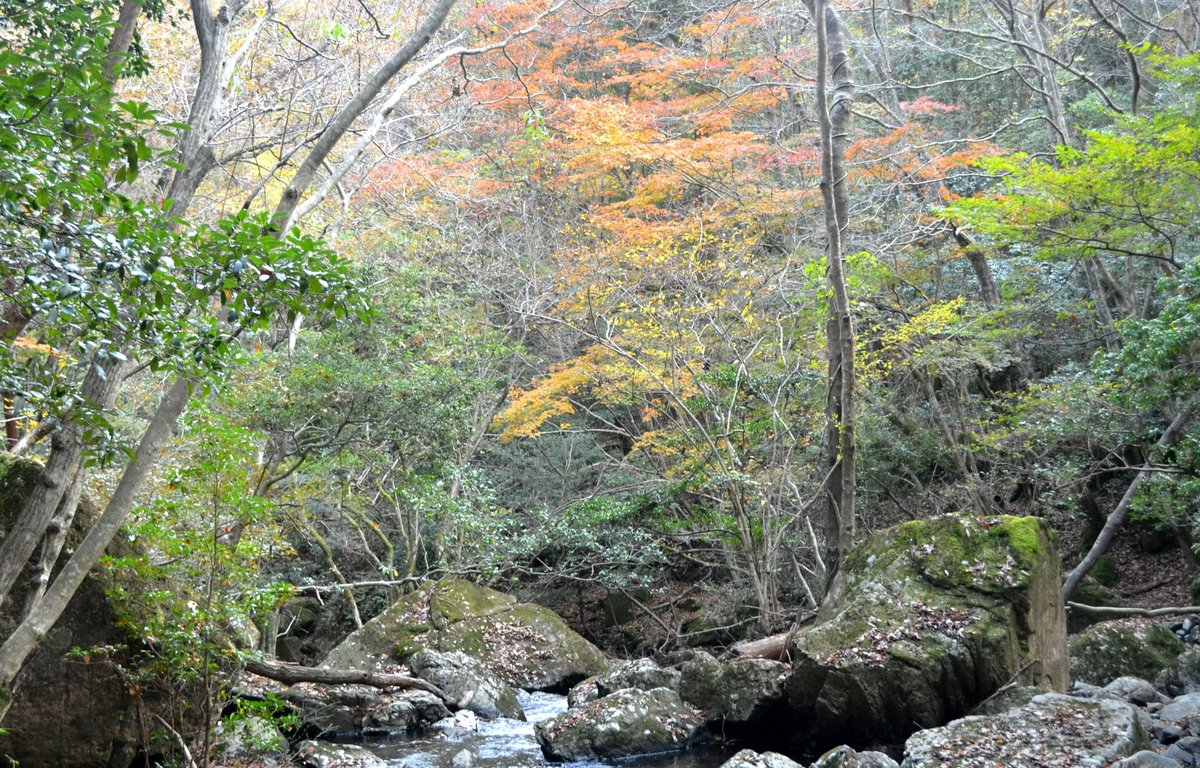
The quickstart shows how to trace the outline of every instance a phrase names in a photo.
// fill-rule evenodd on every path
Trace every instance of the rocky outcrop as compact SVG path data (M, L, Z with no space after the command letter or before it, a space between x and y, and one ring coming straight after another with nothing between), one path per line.
M1148 619L1121 619L1095 624L1072 638L1069 646L1071 675L1074 681L1102 685L1121 676L1132 676L1151 681L1172 667L1187 647L1168 627Z
M524 720L524 714L515 691L496 675L485 668L481 662L461 652L443 653L427 649L423 649L411 657L408 663L413 675L438 687L453 700L482 717L489 718L503 717Z
M428 692L418 690L390 691L362 685L342 685L330 686L302 683L280 691L278 695L296 708L305 727L320 733L322 737L358 738L367 735L392 735L421 730L449 716L450 712L440 698Z
M1028 705L999 715L966 717L942 727L918 732L907 740L902 768L990 768L1000 765L1010 768L1100 768L1134 754L1145 745L1134 708L1110 698L1085 699L1050 692L1034 698Z
M113 585L102 574L90 573L55 624L23 666L0 735L0 754L18 762L24 768L127 768L140 750L173 749L168 737L147 743L145 735L163 732L150 713L182 710L155 695L153 685L142 686L140 701L125 671L137 665L133 653L125 649L138 647L140 641L121 620L106 591ZM40 465L0 452L0 535L9 530L40 473ZM7 637L16 626L28 587L22 578L0 613L0 637ZM66 544L67 551L78 545L97 513L85 499L80 506ZM195 727L174 720L175 728L190 735Z
M731 759L722 764L719 768L804 768L802 765L783 755L772 752L759 753L749 749L744 749L735 754Z
M603 673L608 667L602 652L572 630L550 610L534 604L519 603L507 595L458 579L448 579L425 585L401 599L344 640L325 658L324 666L367 670L385 662L405 661L422 649L463 653L477 659L512 686L538 690L564 690L586 677Z
M983 519L966 513L907 523L870 537L848 553L813 626L796 633L793 669L784 686L790 708L818 746L840 743L894 743L907 737L917 724L939 725L961 715L1014 678L1059 691L1067 684L1065 617L1061 599L1059 559L1048 528L1038 519L1005 516Z
M624 689L537 724L535 732L544 754L550 760L612 759L682 750L692 743L704 723L699 714L683 702L675 692L664 687L647 691Z
M764 659L748 658L722 663L705 652L697 652L694 657L682 666L679 688L681 697L704 712L708 720L739 724L761 719L771 714L783 701L783 680L786 668L781 662Z

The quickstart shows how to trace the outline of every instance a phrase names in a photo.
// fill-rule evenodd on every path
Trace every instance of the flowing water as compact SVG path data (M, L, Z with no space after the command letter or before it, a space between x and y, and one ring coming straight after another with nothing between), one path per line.
M501 718L493 721L479 720L477 730L436 731L422 736L365 745L395 768L447 768L456 754L466 748L475 755L473 764L479 768L540 768L549 765L544 759L534 733L534 723L554 716L567 710L565 696L534 692L521 694L520 700L528 721L519 721ZM619 765L641 768L716 768L732 754L715 748L690 751L686 753L640 758L635 761L624 761ZM594 761L570 762L570 768L607 768L610 764Z

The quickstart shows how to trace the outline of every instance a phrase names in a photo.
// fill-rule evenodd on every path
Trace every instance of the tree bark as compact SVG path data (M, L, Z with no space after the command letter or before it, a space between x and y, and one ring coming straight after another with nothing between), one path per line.
M848 227L848 193L844 163L854 90L846 47L844 25L835 7L824 0L805 0L816 22L817 44L816 109L820 127L822 167L821 185L827 242L827 274L833 297L827 327L829 398L827 447L830 470L827 485L826 543L830 576L835 573L843 552L853 541L855 533L856 448L854 410L855 371L853 322L846 284L844 245ZM832 96L827 92L831 82Z
M304 682L309 682L333 685L346 684L359 684L382 688L401 688L421 690L437 696L447 703L453 704L457 702L440 689L425 680L404 675L375 673L359 670L307 667L303 666L256 660L251 659L244 663L246 671L289 685Z

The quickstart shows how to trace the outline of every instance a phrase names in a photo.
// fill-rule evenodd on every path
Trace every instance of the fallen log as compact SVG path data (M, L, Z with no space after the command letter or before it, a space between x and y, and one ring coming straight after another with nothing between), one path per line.
M1140 617L1149 618L1155 618L1184 615L1193 615L1200 614L1200 606L1167 607L1154 609L1148 609L1106 606L1094 606L1073 602L1067 602L1068 609L1074 610L1094 616L1108 618Z
M459 703L433 684L421 679L399 674L377 673L354 670L311 667L250 659L243 662L246 671L289 685L304 682L318 683L332 685L359 684L380 688L400 688L421 690L437 696L448 704L455 705Z

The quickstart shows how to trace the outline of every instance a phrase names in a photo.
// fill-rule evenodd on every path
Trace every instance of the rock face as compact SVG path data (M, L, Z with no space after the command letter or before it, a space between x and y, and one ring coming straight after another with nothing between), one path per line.
M410 657L409 665L414 675L436 686L457 702L466 702L466 708L485 718L503 717L524 720L524 714L515 691L497 676L486 669L481 662L461 652L445 653L424 649Z
M604 672L608 667L602 652L572 630L553 612L538 605L519 603L509 596L462 580L448 579L427 585L400 600L343 641L325 659L326 666L369 670L382 662L404 661L424 648L444 652L462 652L482 662L489 669L502 676L509 685L535 690L562 690L587 677Z
M1130 706L1110 698L1084 699L1053 693L1037 696L1026 706L995 716L962 718L943 727L918 732L907 740L902 768L989 768L1000 765L1010 768L1100 768L1138 752L1144 740L1135 711Z
M679 686L681 698L702 710L710 721L720 720L736 724L748 722L768 716L783 700L782 683L786 667L778 661L752 658L739 659L723 664L705 652L698 653L681 668L682 677Z
M847 746L839 746L822 755L810 768L898 768L897 763L885 754L874 751L859 752Z
M962 513L903 524L868 539L849 552L814 625L797 633L793 670L784 685L789 705L819 747L842 743L896 743L907 737L917 725L939 725L963 714L1017 675L1025 683L1062 691L1067 684L1066 621L1060 594L1060 563L1048 528L1036 518L1000 517L985 519Z
M611 759L682 750L690 744L702 726L701 716L684 703L675 692L665 688L649 690L623 689L536 725L535 732L546 758L557 761L588 759Z
M1070 643L1071 671L1073 680L1103 686L1118 677L1129 676L1151 680L1173 667L1187 646L1167 627L1148 619L1122 619L1095 624L1072 638Z
M314 729L324 737L359 738L365 735L392 735L423 729L451 715L439 697L424 691L414 690L395 692L386 692L369 686L355 685L321 686L303 683L289 688L280 695L297 708L306 727Z
M121 626L105 592L109 585L94 574L88 576L60 618L25 664L15 687L12 704L3 721L4 733L0 733L0 755L8 756L25 768L127 768L143 745L152 751L156 744L144 745L143 732L161 731L156 721L140 722L138 712L154 713L157 703L148 690L141 710L130 693L130 682L121 675L120 666L132 663L127 653L67 658L73 648L124 647L138 642ZM0 532L8 532L40 471L40 466L0 452ZM11 634L25 600L22 580L0 615L0 638ZM82 538L79 522L95 518L86 500L81 505L66 547L76 546Z

